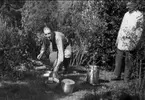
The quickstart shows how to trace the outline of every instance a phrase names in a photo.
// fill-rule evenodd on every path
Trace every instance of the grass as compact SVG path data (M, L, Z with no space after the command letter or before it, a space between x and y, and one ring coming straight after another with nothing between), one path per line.
M92 86L87 83L86 82L86 75L85 73L79 74L80 73L71 74L63 76L63 78L68 78L73 79L76 83L73 93L69 94L64 94L60 85L55 89L51 89L44 84L45 79L44 79L41 77L40 77L42 73L41 72L31 76L31 74L23 79L18 81L13 81L10 79L4 80L4 78L1 82L0 89L0 100L120 100L118 98L123 94L129 95L135 98L134 96L138 97L135 94L134 87L132 87L136 81L134 80L128 83L124 83L123 80L114 82L109 80L112 76L112 72L102 71L100 73L100 84L96 86ZM113 99L113 98L115 98L117 99ZM139 99L134 99L137 100Z

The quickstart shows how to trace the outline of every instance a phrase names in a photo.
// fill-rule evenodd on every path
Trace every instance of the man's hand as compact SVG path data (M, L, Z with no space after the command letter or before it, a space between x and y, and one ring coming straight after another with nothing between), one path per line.
M118 42L116 42L115 45L116 47L118 44Z
M58 76L57 72L52 72L52 77L55 78L59 78L59 74Z
M37 57L38 60L40 60L42 56L41 52Z
M117 39L115 44L116 48L118 44L118 39Z

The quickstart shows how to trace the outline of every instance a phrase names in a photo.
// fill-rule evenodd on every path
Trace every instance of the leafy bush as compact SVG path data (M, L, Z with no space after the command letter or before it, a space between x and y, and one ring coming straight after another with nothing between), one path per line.
M48 22L50 18L49 18L51 14L55 9L54 1L50 1L46 0L42 1L34 0L35 1L26 0L26 1L23 7L21 12L22 14L22 25L26 32L28 31L32 31L34 32L40 30L41 30L42 27L44 27L45 23L49 23Z
M13 28L4 28L6 29L1 29L0 32L0 52L1 52L0 54L1 58L0 56L1 60L1 67L0 71L2 76L2 73L11 72L10 74L12 74L15 67L17 65L21 63L22 63L22 61L27 59L28 55L28 52L26 52L26 45L24 45L25 43L24 44L24 39L21 33L21 31Z
M63 6L70 5L64 9L58 12L60 17L62 18L61 21L57 21L59 22L59 29L61 29L66 35L71 37L73 41L73 46L74 50L73 60L71 64L81 64L85 65L89 62L90 64L99 62L99 58L101 61L100 65L107 62L111 57L110 61L114 60L115 48L115 43L118 29L122 19L123 15L118 15L121 14L119 13L124 11L125 12L124 8L125 6L123 2L113 1L104 1L98 0L100 1L95 1L91 0L93 1L71 1L64 3L63 3L62 8L64 8ZM60 19L59 16L58 19ZM112 66L112 65L113 64L109 65Z

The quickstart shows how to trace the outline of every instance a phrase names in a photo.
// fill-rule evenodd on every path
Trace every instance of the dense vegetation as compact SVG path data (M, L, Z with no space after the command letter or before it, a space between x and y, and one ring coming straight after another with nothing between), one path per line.
M115 44L117 33L119 29L121 21L123 16L126 11L125 5L127 0L87 0L83 1L71 0L66 1L64 0L32 0L34 1L28 0L1 0L0 3L0 45L1 63L2 67L1 68L2 72L12 71L12 73L15 73L14 69L18 64L24 63L30 68L29 61L28 63L28 58L33 58L34 60L39 52L42 36L42 27L46 25L50 26L53 30L57 30L62 32L70 39L73 46L73 55L70 65L81 65L85 66L88 64L96 64L103 67L105 69L109 70L113 70L114 66L114 62L115 54L116 49ZM135 77L140 77L141 79L142 74L143 64L145 52L144 54L144 38L143 42L140 46L138 55L135 61L137 67L134 68ZM139 9L144 10L144 0L138 0Z

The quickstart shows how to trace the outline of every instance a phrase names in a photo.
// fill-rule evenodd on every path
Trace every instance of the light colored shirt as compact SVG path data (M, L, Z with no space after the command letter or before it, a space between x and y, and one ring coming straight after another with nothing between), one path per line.
M63 33L55 31L55 38L57 49L58 55L54 65L59 66L64 60L64 58L70 58L72 53L72 49L70 44L69 44L65 46L66 43L68 43L68 39L65 37ZM41 48L41 50L43 53L46 49L46 47L44 43L43 44ZM53 52L52 46L52 42L50 42L50 46L49 47L50 53Z
M68 39L64 36L65 35L60 32L56 32L58 31L54 32L57 33L55 35L56 43L58 51L58 56L57 63L61 64L59 63L63 62L64 58L70 58L72 52L70 44L65 47L64 43L65 45L66 41L68 44Z
M125 14L122 21L120 29L118 33L117 40L116 39L117 44L117 48L120 50L124 50L129 51L135 49L141 37L143 30L143 21L144 23L143 17L143 13L137 10L138 11L134 11L131 13L128 12L126 13Z

